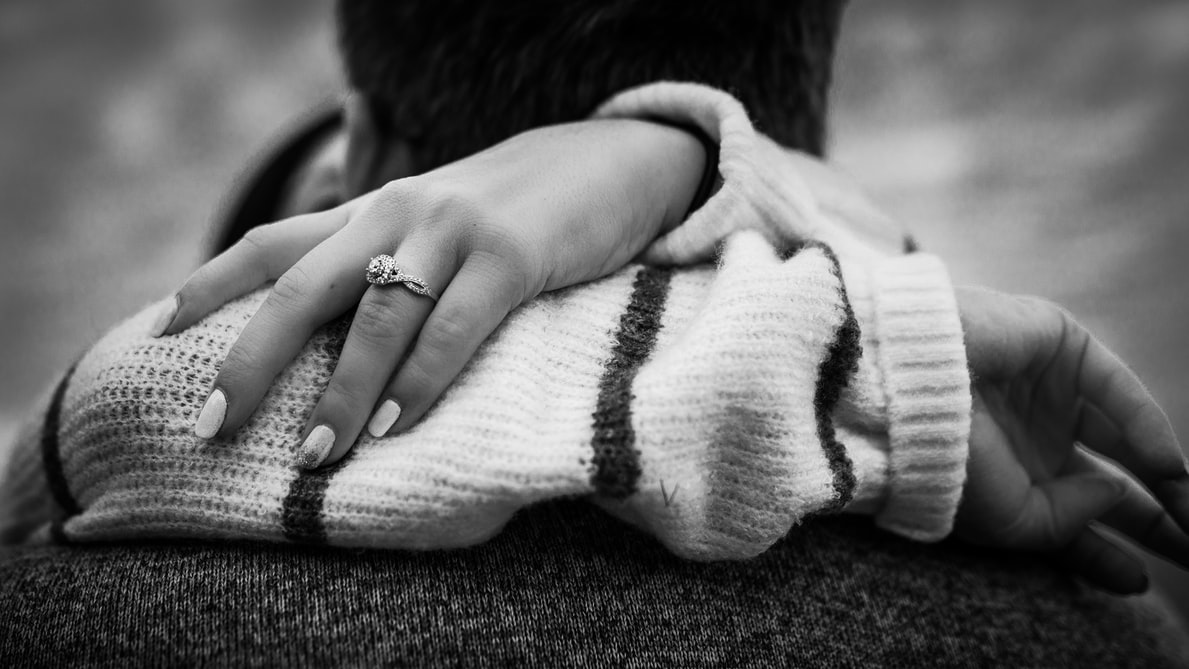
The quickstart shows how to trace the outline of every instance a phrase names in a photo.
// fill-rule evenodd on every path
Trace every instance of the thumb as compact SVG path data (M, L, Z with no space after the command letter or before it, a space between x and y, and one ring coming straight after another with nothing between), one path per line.
M1053 479L1042 484L1031 488L1017 524L1021 531L1016 538L1019 544L1041 550L1052 550L1070 543L1092 521L1100 517L1121 502L1127 491L1124 482L1107 474L1096 472L1074 474Z

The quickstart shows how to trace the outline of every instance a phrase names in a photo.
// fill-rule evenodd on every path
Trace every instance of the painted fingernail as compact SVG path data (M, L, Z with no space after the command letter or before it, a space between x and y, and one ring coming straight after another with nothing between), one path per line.
M226 416L227 404L226 397L222 390L215 389L209 396L201 410L195 425L195 435L204 440L213 438L221 427Z
M157 338L163 335L176 317L179 309L179 300L175 294L168 306L161 311L150 332L150 336Z
M321 465L328 455L334 444L335 434L331 428L325 425L318 425L309 434L301 446L298 457L298 466L307 469L314 469Z
M401 412L401 408L393 399L387 399L374 413L369 422L367 428L369 433L374 437L378 438L384 436L400 416Z

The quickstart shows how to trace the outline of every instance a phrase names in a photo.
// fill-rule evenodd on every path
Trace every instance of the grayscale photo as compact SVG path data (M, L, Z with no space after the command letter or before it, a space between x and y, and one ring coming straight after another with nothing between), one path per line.
M4 0L0 23L0 667L1189 667L1189 628L1189 365L1189 4L1172 0L987 1L705 0L110 0Z

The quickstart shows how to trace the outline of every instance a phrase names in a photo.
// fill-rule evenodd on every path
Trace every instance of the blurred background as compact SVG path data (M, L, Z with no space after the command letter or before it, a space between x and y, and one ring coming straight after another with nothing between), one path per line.
M1063 3L905 0L894 3L855 0L844 27L836 76L832 150L834 158L916 234L923 247L945 257L957 281L1046 296L1065 305L1133 365L1167 409L1183 439L1189 440L1189 357L1184 349L1189 320L1189 2L1095 0ZM208 249L208 223L237 174L270 137L311 105L342 94L329 3L317 0L107 0L2 0L0 9L0 379L0 461L22 415L81 351L113 323L178 287ZM1183 572L1154 561L1155 584L1187 615L1189 592Z

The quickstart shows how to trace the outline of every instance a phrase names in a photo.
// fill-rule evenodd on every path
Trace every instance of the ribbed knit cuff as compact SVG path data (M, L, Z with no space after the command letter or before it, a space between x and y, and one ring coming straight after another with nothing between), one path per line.
M889 493L886 505L875 516L878 526L919 541L937 541L949 535L965 481L971 409L970 381L957 305L945 268L936 257L919 253L886 260L875 269L875 334L880 342L879 365L883 374L888 404L889 468Z
M594 117L635 118L670 124L697 131L717 146L717 168L712 172L720 178L718 190L679 225L655 240L640 257L645 263L657 265L689 265L710 260L730 233L747 229L759 231L775 248L786 249L812 239L826 243L839 257L867 261L886 256L889 238L894 240L891 250L900 251L902 235L886 220L872 228L866 214L850 221L852 203L844 191L850 187L811 157L781 146L755 130L741 102L726 92L700 84L661 82L630 89L615 96L595 111Z
M682 265L708 260L731 232L744 229L758 230L776 247L818 236L809 233L821 225L822 219L817 203L809 188L795 173L781 170L779 175L770 174L780 166L766 148L765 140L757 134L741 103L726 92L700 84L661 82L629 90L617 95L596 110L594 117L662 119L670 123L698 128L719 147L717 171L722 186L682 224L655 240L641 256L649 264Z

